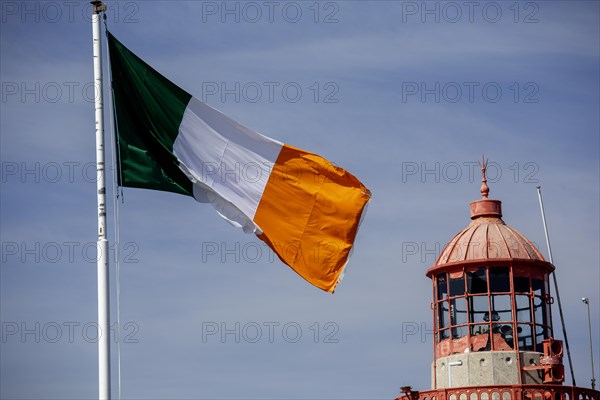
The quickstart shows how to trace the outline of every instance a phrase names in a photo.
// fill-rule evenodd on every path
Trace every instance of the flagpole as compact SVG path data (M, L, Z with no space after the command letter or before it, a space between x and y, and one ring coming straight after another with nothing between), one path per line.
M93 12L92 16L95 100L96 148L97 182L98 230L97 250L98 248L97 263L98 307L98 349L99 371L99 400L111 399L110 382L110 332L109 328L110 320L109 312L110 308L109 299L109 274L108 263L109 257L106 224L106 203L105 166L103 102L102 60L101 47L101 25L100 16L106 9L106 5L100 1L91 1Z
M557 282L556 271L553 271L552 273L554 285L555 288L558 306L561 323L566 349L570 372L571 372L572 386L576 386L575 378L567 334L560 296ZM543 225L547 246L548 250L549 260L552 265L554 265L553 260L548 231L542 198L541 190L541 186L537 186L537 190Z

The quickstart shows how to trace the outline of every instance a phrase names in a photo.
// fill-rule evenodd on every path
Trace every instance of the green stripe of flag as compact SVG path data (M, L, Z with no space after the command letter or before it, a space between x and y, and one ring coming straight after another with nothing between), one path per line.
M122 45L111 33L107 32L108 38L114 105L116 116L120 158L119 185L130 187L152 189L192 195L192 184L179 168L177 159L173 154L173 144L178 134L179 126L191 95L175 85Z

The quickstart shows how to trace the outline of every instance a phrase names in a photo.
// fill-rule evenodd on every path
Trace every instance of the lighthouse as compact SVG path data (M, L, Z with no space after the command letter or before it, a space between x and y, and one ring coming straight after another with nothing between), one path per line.
M486 178L486 162L481 163L482 170L481 199L470 203L470 224L452 238L441 252L434 265L425 274L432 280L433 348L433 361L431 367L431 390L413 391L411 387L403 387L397 400L576 400L600 400L600 392L585 388L564 385L563 342L553 339L556 333L553 324L551 306L554 300L548 279L555 269L528 239L503 221L501 201L489 199L489 189Z

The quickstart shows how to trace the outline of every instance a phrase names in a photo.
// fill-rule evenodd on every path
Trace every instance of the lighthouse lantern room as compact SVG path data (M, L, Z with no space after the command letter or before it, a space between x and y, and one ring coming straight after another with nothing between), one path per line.
M434 343L434 360L432 364L432 390L417 392L408 387L400 389L405 393L397 399L408 400L505 400L526 398L544 400L591 399L600 400L600 393L591 389L563 386L564 374L562 341L554 340L551 309L553 299L548 280L554 268L529 240L502 220L501 201L488 198L489 190L486 178L486 163L482 162L481 199L470 203L471 221L467 227L454 236L441 252L435 263L425 274L432 280Z

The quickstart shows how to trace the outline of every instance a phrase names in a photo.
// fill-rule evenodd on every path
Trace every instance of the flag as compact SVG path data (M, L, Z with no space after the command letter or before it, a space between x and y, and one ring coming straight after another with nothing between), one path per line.
M210 203L223 218L248 233L254 233L274 251L280 259L310 283L326 291L333 292L342 275L350 254L364 209L371 195L368 189L354 176L319 156L259 134L193 97L160 74L129 50L108 31L108 38L116 131L118 146L118 177L120 186L167 191L187 195L202 203Z

